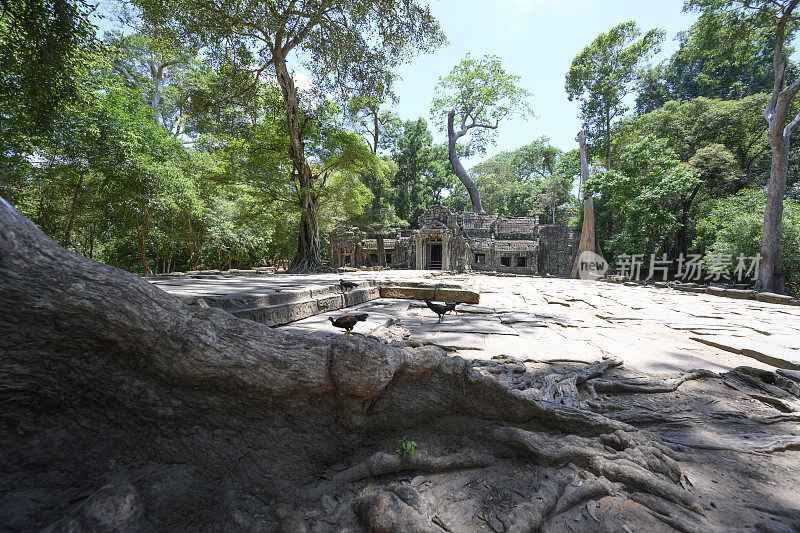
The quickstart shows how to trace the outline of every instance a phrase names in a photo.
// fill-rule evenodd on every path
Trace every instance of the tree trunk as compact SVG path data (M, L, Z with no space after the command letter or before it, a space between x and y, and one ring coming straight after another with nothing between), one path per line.
M477 187L460 161L456 149L456 143L458 139L464 133L457 134L454 129L455 110L451 110L448 114L448 154L450 162L456 175L466 188L469 194L472 206L473 212L478 213L484 213L484 212Z
M145 275L152 275L153 273L148 264L146 253L146 242L149 231L149 213L146 207L143 211L142 221L136 220L140 249L140 261Z
M800 122L800 113L788 124L788 112L793 99L800 88L800 79L788 87L784 87L787 62L783 55L786 25L790 22L793 12L800 0L791 0L783 9L781 17L777 24L773 53L774 86L771 98L764 111L764 117L768 124L768 135L772 152L770 174L761 246L761 261L755 288L759 289L783 293L785 289L785 281L782 273L781 244L783 205L788 171L788 160L791 135Z
M383 234L379 233L376 237L377 249L378 261L378 265L382 267L386 267L385 252L385 246Z
M700 185L697 184L687 198L685 195L682 202L681 221L681 225L676 234L676 255L681 255L686 256L688 252L688 240L689 236L688 232L689 218L689 213L694 200L700 189Z
M781 136L772 147L772 159L765 211L764 225L762 234L761 251L762 257L756 287L760 289L781 293L785 293L785 283L783 274L779 268L782 264L781 255L781 245L783 206L788 170L789 138Z
M310 167L305 155L300 122L300 113L297 98L297 92L291 75L288 71L285 60L278 46L272 51L275 63L277 80L282 90L286 112L287 128L289 139L289 154L293 167L293 174L298 178L301 197L300 201L301 215L298 236L298 247L289 270L295 272L319 271L323 269L317 216L318 208L316 195L313 190L314 180Z
M557 517L575 506L591 503L590 514L607 531L654 529L655 519L685 532L714 530L694 494L684 489L679 457L652 433L588 410L584 398L596 404L608 401L602 392L668 391L691 379L719 377L704 371L688 372L674 380L600 379L609 369L621 374L621 362L607 358L570 371L530 373L499 361L472 363L431 346L400 349L363 336L281 330L237 318L220 309L189 306L133 274L91 260L61 248L0 197L0 322L5 326L0 339L0 401L4 407L0 423L0 518L16 530L87 531L292 531L319 530L440 531L435 510L459 506L467 497L483 510L485 523L508 524L506 531L560 530ZM466 469L521 494L496 505L497 491L463 483ZM421 473L435 486L450 478L453 489L418 491L406 482ZM417 442L417 454L397 454L398 439L405 434ZM521 376L513 382L497 379L486 369ZM475 518L465 529L478 531L484 523ZM765 372L773 384L780 376Z
M317 207L315 204L315 200L311 194L307 194L303 199L303 205L300 218L298 248L295 256L288 270L294 272L309 272L318 271L323 269L321 254L321 248L317 215Z
M602 256L596 237L595 218L593 203L593 198L590 196L583 201L584 213L581 238L574 262L570 277L576 279L580 277L581 265L581 254L587 250ZM578 135L578 140L580 149L581 169L581 194L584 194L583 189L589 178L588 163L585 135L581 130Z
M606 170L611 170L611 145L610 108L607 108L606 113L605 130L606 128L604 142L605 148Z
M157 124L162 127L164 126L163 116L160 108L160 104L162 99L163 73L163 66L162 68L158 65L155 54L151 54L149 64L154 85L152 95L149 104L154 112L154 119Z
M78 182L75 188L70 206L68 219L68 223L65 235L65 247L69 248L71 244L71 240L76 208L77 203L84 179L86 171L85 170L80 173Z

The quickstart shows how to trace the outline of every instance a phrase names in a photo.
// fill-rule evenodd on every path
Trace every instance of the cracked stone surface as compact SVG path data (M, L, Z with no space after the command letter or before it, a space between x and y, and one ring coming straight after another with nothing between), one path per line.
M462 305L457 314L448 314L440 325L436 315L419 302L412 302L404 309L381 299L348 309L374 314L379 327L357 327L355 331L384 338L439 345L466 359L489 359L501 355L520 360L570 359L592 361L604 355L618 356L629 366L645 372L663 374L696 368L724 371L743 365L770 368L800 369L800 307L741 300L649 287L635 287L589 281L531 277L506 277L478 275L476 279L481 289L480 306ZM293 323L293 327L332 329L325 314ZM385 316L392 316L392 322L381 320Z
M414 300L380 299L295 321L284 327L338 332L327 319L355 311L369 313L369 321L356 325L355 333L415 344L435 344L467 359L490 359L501 355L520 360L572 359L590 362L606 354L624 359L626 365L645 372L667 374L694 368L724 371L743 365L800 370L800 307L685 292L650 286L628 286L583 280L515 276L457 275L428 271L392 270L312 275L205 276L197 278L157 279L151 281L163 289L180 296L208 297L221 296L245 297L298 291L307 294L327 289L343 278L359 282L418 282L425 285L473 280L480 289L479 305L460 304L456 313L448 314L441 324L423 302Z

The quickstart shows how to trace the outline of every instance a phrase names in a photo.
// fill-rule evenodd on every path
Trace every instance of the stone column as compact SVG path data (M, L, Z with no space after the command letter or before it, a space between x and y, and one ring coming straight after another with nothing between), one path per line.
M416 258L415 269L420 270L424 268L424 260L423 262L424 254L424 250L423 239L421 235L415 236L416 248Z
M442 235L442 270L449 270L450 256L450 248L449 244L450 238L448 234L444 233Z

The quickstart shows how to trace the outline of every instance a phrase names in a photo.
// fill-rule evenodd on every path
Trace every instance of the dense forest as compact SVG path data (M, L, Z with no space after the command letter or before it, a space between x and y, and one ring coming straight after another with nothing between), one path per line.
M439 81L429 117L401 117L392 112L394 68L444 44L445 38L428 8L412 2L321 2L318 12L299 12L272 2L250 6L221 2L218 9L201 9L184 0L140 0L114 3L101 14L85 3L4 1L0 37L0 193L62 246L111 265L146 274L207 268L241 268L285 262L297 271L319 268L325 261L327 235L338 225L359 226L376 232L411 226L429 205L443 204L460 211L475 209L508 216L539 216L540 223L582 225L581 195L594 195L599 242L608 259L626 253L735 257L760 253L772 154L765 115L775 88L776 4L690 0L685 7L700 14L696 22L678 36L678 51L658 65L650 62L666 35L658 28L643 32L632 22L625 22L596 37L578 54L564 77L565 98L578 100L589 141L591 179L579 193L580 162L577 149L563 153L541 132L511 151L484 158L505 116L529 114L535 103L496 56L466 57ZM788 173L783 200L780 269L790 293L800 292L800 146L788 146ZM785 60L785 78L793 81L800 73L790 45L799 26L788 16L778 55ZM308 86L299 86L292 69L302 65L312 76ZM448 134L449 144L434 143L435 129ZM366 36L357 20L380 31ZM799 106L789 97L787 107L791 119ZM465 170L462 158L480 162Z

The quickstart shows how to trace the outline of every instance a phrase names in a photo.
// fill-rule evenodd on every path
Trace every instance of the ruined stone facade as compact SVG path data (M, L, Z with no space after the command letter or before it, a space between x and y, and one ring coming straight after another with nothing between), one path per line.
M330 245L330 265L334 267L351 266L386 266L394 268L443 270L462 272L473 271L492 271L525 274L569 276L581 234L565 226L539 225L536 217L503 217L495 214L457 213L446 207L438 205L429 208L418 218L419 230L397 230L381 235L369 234L356 228L340 228L332 233Z

